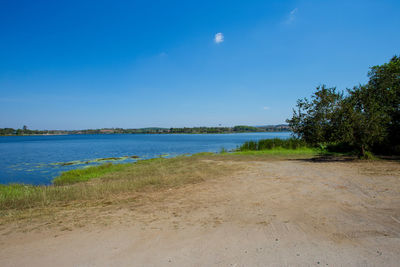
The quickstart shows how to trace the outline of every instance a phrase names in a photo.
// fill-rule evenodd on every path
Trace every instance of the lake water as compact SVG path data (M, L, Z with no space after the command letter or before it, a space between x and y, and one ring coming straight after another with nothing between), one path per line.
M20 136L0 137L0 184L16 183L37 184L51 184L52 179L64 171L76 168L83 168L91 165L104 163L109 161L100 159L115 157L125 157L114 161L119 163L136 161L137 159L123 156L138 156L141 160L160 156L169 157L185 154L192 154L200 152L218 152L223 148L229 150L234 149L246 141L274 138L289 138L291 133L285 132L276 133L250 133L228 134L134 134L90 135L31 136Z

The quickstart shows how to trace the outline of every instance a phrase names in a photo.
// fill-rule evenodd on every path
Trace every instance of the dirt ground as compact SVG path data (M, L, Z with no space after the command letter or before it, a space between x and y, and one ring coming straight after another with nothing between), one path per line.
M14 223L4 224L0 229L0 266L315 266L400 266L400 163L385 161L363 162L293 160L269 160L254 162L230 162L230 164L246 164L246 169L232 176L215 179L158 192L151 192L123 202L106 204L99 208L68 210L53 216L49 221L34 221L32 228Z

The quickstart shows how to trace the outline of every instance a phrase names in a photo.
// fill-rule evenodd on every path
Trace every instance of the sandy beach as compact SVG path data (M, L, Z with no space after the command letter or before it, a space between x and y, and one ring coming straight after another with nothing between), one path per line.
M246 162L232 161L224 163L245 165L245 169L228 176L160 191L148 192L126 201L114 203L107 203L94 207L67 209L55 212L53 216L2 223L0 230L0 266L398 266L400 259L400 166L398 162L382 161L371 162L335 160L323 161L297 160L270 160Z

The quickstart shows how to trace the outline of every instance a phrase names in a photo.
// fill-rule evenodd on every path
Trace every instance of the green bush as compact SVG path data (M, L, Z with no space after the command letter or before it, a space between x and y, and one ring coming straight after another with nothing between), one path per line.
M363 156L362 154L360 157L360 159L367 160L374 160L376 159L375 155L371 152L369 151L365 151Z

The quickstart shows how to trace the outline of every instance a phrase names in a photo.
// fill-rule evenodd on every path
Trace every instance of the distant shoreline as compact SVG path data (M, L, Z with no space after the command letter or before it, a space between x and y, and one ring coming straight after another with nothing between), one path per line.
M33 136L40 135L38 136L55 135L70 135L93 134L219 134L242 133L272 132L291 132L289 125L283 124L277 124L279 125L251 126L241 125L230 127L194 127L172 128L149 127L147 128L129 128L131 129L118 128L85 129L81 130L30 130L26 125L22 129L4 128L0 128L0 136Z
M192 135L205 134L232 134L253 133L255 134L260 133L290 133L291 131L287 130L289 131L273 131L247 132L231 132L211 133L160 133L79 133L81 134L73 133L53 134L29 134L15 135L17 134L9 135L0 135L0 137L7 137L14 136L18 137L29 136L55 136L76 135L126 135L135 135L139 134L154 135L179 135L188 134Z

